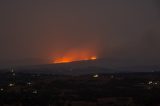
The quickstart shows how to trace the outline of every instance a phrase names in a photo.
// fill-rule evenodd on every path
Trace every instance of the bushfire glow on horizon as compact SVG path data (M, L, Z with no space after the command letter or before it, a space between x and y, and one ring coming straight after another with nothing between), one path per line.
M0 10L1 14L0 21L1 22L0 27L1 28L0 35L0 66L19 65L48 64L53 63L56 61L65 62L90 59L93 57L104 58L110 63L114 61L116 65L119 64L127 65L128 63L137 64L159 64L160 58L160 41L159 43L160 37L160 4L159 0L89 0L67 0L36 0L38 1L30 0L0 0ZM85 52L85 56L81 51Z
M75 50L69 51L63 54L62 55L62 56L57 57L53 59L53 63L67 63L76 61L89 60L96 60L97 58L96 54L91 52L92 51L89 51L81 49L79 50Z

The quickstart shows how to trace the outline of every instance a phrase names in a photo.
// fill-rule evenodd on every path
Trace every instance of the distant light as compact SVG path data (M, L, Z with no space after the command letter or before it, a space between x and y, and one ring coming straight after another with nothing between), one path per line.
M27 85L32 85L32 83L31 82L27 82Z
M155 82L155 86L156 85L159 83Z
M15 86L15 84L11 83L7 86L13 87L11 86Z
M39 92L36 90L35 90L31 93L36 94Z
M14 71L13 67L11 70L12 74Z
M1 87L0 91L4 91L3 87L2 89Z
M152 84L154 82L150 81L149 80L148 84Z
M99 76L100 75L96 74L92 76L95 78L98 78Z
M17 74L14 73L11 75L15 76Z
M114 77L112 74L111 76L112 80Z

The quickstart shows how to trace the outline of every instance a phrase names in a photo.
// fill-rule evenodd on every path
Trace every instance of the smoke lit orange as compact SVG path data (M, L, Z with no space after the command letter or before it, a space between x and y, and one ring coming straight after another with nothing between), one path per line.
M65 53L61 56L56 57L53 61L53 63L67 63L75 61L90 60L96 60L97 58L97 56L96 56L92 53L90 51L84 50L74 50L70 51L66 53Z

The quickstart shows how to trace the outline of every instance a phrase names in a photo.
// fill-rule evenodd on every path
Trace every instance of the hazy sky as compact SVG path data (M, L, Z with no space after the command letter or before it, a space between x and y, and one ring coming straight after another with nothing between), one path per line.
M96 52L99 57L112 57L133 58L138 59L142 58L160 59L160 49L159 45L160 35L160 16L159 1L153 0L0 0L0 60L18 59L31 58L40 58L44 59L54 57L54 53L61 53L77 48L88 48Z

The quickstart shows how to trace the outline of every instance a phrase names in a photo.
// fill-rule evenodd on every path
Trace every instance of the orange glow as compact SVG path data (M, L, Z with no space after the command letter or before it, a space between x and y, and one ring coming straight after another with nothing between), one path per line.
M59 56L53 59L53 63L67 63L75 61L90 60L96 60L97 58L98 57L94 55L96 54L89 52L91 51L83 50L72 50L68 52L63 54L62 56Z
M98 57L95 56L91 57L91 60L96 60L97 58Z

